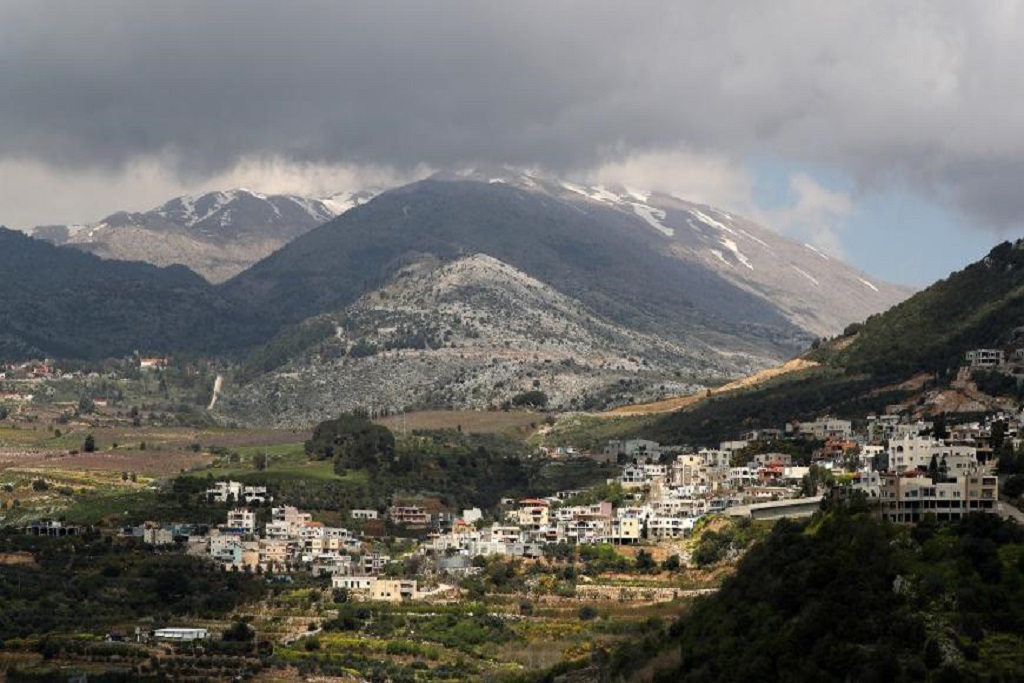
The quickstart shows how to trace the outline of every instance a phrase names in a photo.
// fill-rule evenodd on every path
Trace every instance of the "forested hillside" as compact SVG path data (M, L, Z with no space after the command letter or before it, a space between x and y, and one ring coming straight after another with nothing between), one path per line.
M972 348L991 346L1011 342L1015 329L1024 324L1024 239L1015 243L1005 242L997 246L984 258L936 283L886 312L872 316L862 325L849 329L857 335L851 343L838 349L828 345L808 356L853 373L868 372L880 378L902 378L916 372L948 373L962 362L964 352Z
M806 522L780 521L765 542L755 545L717 595L706 598L664 632L651 632L614 654L605 671L612 680L682 682L813 681L1020 681L1024 664L1024 529L991 515L974 515L952 526L923 523L911 529L882 522L863 509L837 509Z
M104 261L98 257L30 238L22 233L0 228L0 358L12 359L38 357L101 358L127 355L137 350L143 353L190 352L220 354L252 342L265 333L246 309L232 305L200 277L182 266L159 268L143 263Z

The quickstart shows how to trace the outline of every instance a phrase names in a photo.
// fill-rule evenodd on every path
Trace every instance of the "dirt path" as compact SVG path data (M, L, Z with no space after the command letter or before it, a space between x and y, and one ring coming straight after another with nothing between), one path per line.
M770 368L703 393L681 396L650 403L619 407L596 415L603 417L617 417L667 413L691 406L708 397L739 389L754 387L776 377L817 366L815 362L797 358L791 360L780 366Z
M218 374L215 380L210 403L207 409L208 411L214 408L222 391L223 379L222 375Z

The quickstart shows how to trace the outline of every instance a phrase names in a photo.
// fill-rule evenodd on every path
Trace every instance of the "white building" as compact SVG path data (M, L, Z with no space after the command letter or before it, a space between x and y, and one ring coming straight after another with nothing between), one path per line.
M647 520L649 538L653 539L670 538L679 538L691 533L697 518L682 517L675 517L653 516Z
M236 529L249 534L254 534L256 530L256 514L252 511L246 508L237 508L228 512L225 527L232 529Z
M1000 349L993 349L980 348L966 352L966 359L972 368L996 368L1001 367L1004 363L1004 352Z
M904 472L914 470L928 470L934 457L937 466L945 465L947 475L951 477L966 471L977 464L977 449L973 446L959 444L951 445L932 437L925 437L914 435L907 435L900 438L895 438L889 441L889 470L895 472Z
M361 591L370 589L376 579L374 576L354 576L334 575L332 578L332 588L338 589L342 588L350 590L357 590Z
M250 504L263 503L272 500L265 486L245 486L242 482L232 481L214 483L214 487L206 490L207 498L214 502L225 503L229 502Z

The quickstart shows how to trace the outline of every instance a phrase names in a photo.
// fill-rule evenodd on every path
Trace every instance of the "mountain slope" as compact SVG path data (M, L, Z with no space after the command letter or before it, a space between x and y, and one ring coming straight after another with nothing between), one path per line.
M259 340L258 321L223 298L201 278L182 266L162 268L140 263L107 262L95 256L34 239L22 233L0 228L0 358L54 357L99 358L129 354L137 350L146 354L176 351L219 353Z
M975 390L958 375L967 351L976 348L998 348L1009 358L1017 348L1024 348L1024 240L997 245L985 258L936 283L889 310L870 317L861 325L851 326L848 333L804 354L805 359L817 363L816 367L788 374L759 388L734 392L664 417L647 428L646 435L672 442L715 443L745 429L777 427L787 420L812 418L829 413L856 418L897 404L915 415L938 413L964 403L965 409L979 405ZM1007 376L1008 384L1015 388L1017 383Z
M94 224L69 226L40 226L31 231L32 235L59 244L66 244L108 259L146 262L163 266L175 264L185 265L212 282L221 282L237 274L303 233L372 198L373 192L342 193L326 199L311 199L287 195L264 195L243 189L224 192L211 192L195 198L188 196L177 197L148 212L117 212Z
M553 406L574 407L693 389L696 382L734 374L759 366L761 359L734 354L721 355L701 345L680 344L604 320L582 303L492 257L477 253L445 264L430 256L402 268L389 283L335 314L317 317L318 324L328 320L336 332L332 336L311 335L309 349L281 368L240 387L229 387L219 409L232 420L289 426L313 424L329 416L361 406L383 411L428 406L495 408L529 391L543 391Z
M962 363L965 352L973 348L997 346L1012 350L1020 326L1024 325L1024 239L1013 243L1005 242L993 248L986 257L936 283L887 312L869 318L851 342L839 348L827 346L815 354L830 364L851 371L868 371L884 377L898 377L920 372L947 373Z
M767 363L790 356L825 329L836 330L844 307L855 306L856 312L880 310L905 295L901 290L859 281L851 270L805 248L795 248L778 237L753 235L752 227L733 218L735 227L707 227L718 241L703 233L691 239L711 245L721 256L708 257L677 235L683 229L654 227L670 215L649 204L600 201L559 184L530 177L481 179L440 176L384 193L376 199L303 236L224 285L226 293L240 301L254 301L267 311L284 311L283 324L348 305L365 292L383 284L406 263L427 254L448 261L470 253L488 254L578 300L608 320L673 340L708 344L716 349L761 355ZM806 267L819 275L818 287L802 275L776 276L777 264L755 264L739 246L720 252L729 230L762 240L765 253L782 252L782 244L813 264ZM730 259L745 270L764 271L763 276L725 272L737 269ZM683 202L675 200L673 220L682 220ZM847 283L842 287L824 287L831 281ZM711 223L719 223L696 208Z

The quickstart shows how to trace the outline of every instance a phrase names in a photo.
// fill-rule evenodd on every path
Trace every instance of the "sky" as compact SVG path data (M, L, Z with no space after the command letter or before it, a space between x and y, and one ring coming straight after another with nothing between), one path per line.
M976 259L1000 241L1021 237L1024 220L1024 1L784 1L715 3L677 0L353 1L269 1L0 0L0 223L12 227L94 221L116 210L146 210L178 194L236 187L314 195L407 182L444 168L505 164L578 179L663 190L749 216L784 234L817 246L881 279L921 287Z

